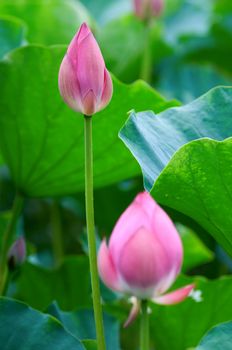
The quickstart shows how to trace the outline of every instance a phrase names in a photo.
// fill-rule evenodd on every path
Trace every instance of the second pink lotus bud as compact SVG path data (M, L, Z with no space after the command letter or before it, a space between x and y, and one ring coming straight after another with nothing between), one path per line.
M194 285L189 285L168 294L164 294L171 286L175 280L181 269L183 254L182 242L174 225L168 216L158 204L153 199L148 193L144 192L139 194L132 203L121 216L115 226L108 245L104 240L100 247L98 257L98 264L100 276L106 285L113 290L137 297L139 299L150 299L159 304L175 304L185 299L190 293Z
M66 54L61 64L59 74L59 87L60 93L64 100L70 108L85 115L89 116L105 108L111 99L113 90L111 77L105 66L105 63L99 47L93 35L88 26L84 23L72 40L69 46Z
M134 0L134 7L135 13L139 18L144 19L148 19L152 17L156 17L160 16L164 8L164 0Z

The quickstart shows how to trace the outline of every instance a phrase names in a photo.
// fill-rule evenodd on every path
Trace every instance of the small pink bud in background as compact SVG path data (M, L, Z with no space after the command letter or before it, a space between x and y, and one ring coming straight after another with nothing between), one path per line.
M147 19L153 17L159 17L161 14L164 8L164 0L134 0L134 9L135 13L139 18L143 19Z
M175 304L185 299L190 293L195 285L189 285L170 293L162 295L168 290L175 280L181 269L183 254L182 242L176 229L171 220L165 212L153 199L147 192L139 194L121 216L117 222L112 233L108 247L105 240L102 242L98 254L98 267L101 278L106 285L113 290L131 295L141 299L151 299L157 303L162 304Z
M86 115L91 115L105 108L111 99L113 90L111 77L105 66L105 63L99 47L92 33L87 24L83 23L78 32L71 41L66 54L61 64L59 74L59 87L60 93L67 105L72 109Z
M26 256L26 246L24 238L22 236L19 238L14 242L9 250L8 255L8 266L10 270L14 270L17 267L21 265L22 265L25 260Z

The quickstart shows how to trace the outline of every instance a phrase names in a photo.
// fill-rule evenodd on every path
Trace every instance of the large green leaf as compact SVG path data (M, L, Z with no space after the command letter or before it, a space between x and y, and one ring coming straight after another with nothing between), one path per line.
M204 336L196 350L226 350L231 350L231 346L232 344L231 340L232 328L232 322L229 322L218 325L211 330Z
M182 146L192 140L199 139L203 137L207 137L219 140L222 140L232 135L232 111L231 107L232 93L232 88L220 87L212 90L193 102L181 107L172 108L157 115L150 111L138 113L132 112L127 122L120 132L120 137L135 157L141 166L144 177L144 182L146 190L151 190L152 186L159 175L175 152ZM168 193L166 188L165 195Z
M201 291L202 295L202 302L195 302L192 298L188 298L183 302L179 304L171 306L159 306L150 304L152 309L151 322L151 337L153 345L157 350L185 350L196 346L205 333L212 327L219 323L231 320L231 304L232 282L231 277L225 277L211 281L200 277L195 279L196 285L196 289ZM192 278L180 278L176 286L184 285L192 282ZM210 349L214 350L214 346Z
M71 310L78 307L91 305L91 294L88 259L84 256L80 256L76 257L72 257L66 258L62 265L58 268L54 270L46 269L42 267L28 262L23 265L19 276L17 280L17 286L15 296L31 305L31 306L41 310L45 309L53 300L57 301L60 307L64 310Z
M8 52L12 50L25 44L25 39L26 27L24 23L16 18L5 16L6 17L2 16L0 18L0 59Z
M121 132L121 136L138 160L142 168L145 178L145 187L150 190L153 182L157 179L152 193L158 202L190 216L206 229L228 252L232 255L231 217L230 213L232 206L230 187L232 179L230 155L232 146L231 139L224 142L218 142L206 139L192 142L181 148L174 156L168 165L170 159L178 148L192 140L204 137L209 137L221 140L232 135L231 101L232 97L232 88L216 88L192 103L183 107L171 109L156 116L152 113L147 112L139 114L133 114Z
M82 4L74 0L65 1L61 0L17 0L11 1L5 0L1 0L0 5L0 11L1 15L8 15L20 18L27 24L28 28L27 38L29 42L33 43L48 44L48 45L55 44L68 44L82 22L85 21L91 22L89 16Z
M9 167L16 186L24 193L29 196L39 196L60 195L84 189L84 178L83 117L70 110L63 102L58 92L57 81L59 66L65 52L64 48L59 47L47 48L28 46L14 52L0 64L0 75L1 79L0 94L0 148L6 162ZM95 186L107 185L130 177L139 173L138 166L117 136L119 129L125 121L127 112L133 108L141 110L148 107L158 112L176 104L176 102L167 102L162 97L143 82L138 82L132 85L128 86L114 80L114 94L110 105L103 111L94 116L93 121L94 162Z
M84 350L84 346L80 343L78 339L74 337L62 327L62 325L53 317L41 313L29 307L25 304L12 300L4 298L0 298L0 328L1 350L32 350L36 349L51 350Z
M231 215L232 205L232 194L230 189L230 185L232 180L231 161L232 147L232 138L221 142L206 139L194 141L179 150L157 180L153 189L152 193L158 202L175 209L193 218L205 228L208 232L212 234L219 243L232 255L232 238L231 231L232 219Z
M95 325L94 318L93 310L87 309L81 309L77 311L69 312L62 312L54 302L48 309L48 312L59 320L67 331L77 338L81 340L96 339ZM108 349L120 350L119 331L119 323L116 318L104 313L103 318L104 323L105 337L107 348Z

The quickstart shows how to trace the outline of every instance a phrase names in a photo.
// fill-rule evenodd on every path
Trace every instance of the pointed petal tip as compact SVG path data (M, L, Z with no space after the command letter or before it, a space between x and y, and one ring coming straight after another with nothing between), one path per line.
M83 22L81 25L81 27L87 27L88 29L88 26L86 22Z
M151 197L150 193L146 191L144 191L139 193L138 193L135 199L139 201L142 201L147 199Z
M140 309L140 302L137 298L133 297L134 298L131 298L132 303L132 307L130 311L129 315L126 321L124 322L123 327L123 328L127 328L128 326L132 324L137 317L139 313Z
M140 205L145 211L149 211L148 212L153 210L158 206L156 202L153 198L149 192L145 191L141 192L136 196L134 201Z
M195 287L195 286L194 282L193 284L187 285L181 288L169 293L152 299L156 304L165 305L173 305L181 302L187 298Z
M74 46L74 49L76 45L80 45L80 43L90 34L88 33L92 33L86 22L83 22L79 28L72 41L70 44L70 46Z
M83 31L81 30L87 31L91 31L87 23L85 22L83 22L80 27L79 31Z

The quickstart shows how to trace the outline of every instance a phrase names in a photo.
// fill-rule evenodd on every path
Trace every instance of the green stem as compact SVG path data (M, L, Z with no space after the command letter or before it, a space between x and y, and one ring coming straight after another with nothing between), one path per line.
M140 334L140 350L149 350L149 319L148 308L148 304L147 300L142 300L141 305L141 310L142 314L141 315Z
M2 295L5 289L5 284L7 281L8 270L7 263L7 256L8 252L13 240L15 232L15 228L17 221L22 209L24 199L21 195L17 193L14 202L12 210L12 215L10 220L3 235L1 248L0 257L0 295Z
M106 348L104 336L103 318L101 302L100 288L97 265L97 258L96 243L94 221L94 215L93 192L93 166L92 143L92 116L84 116L85 134L85 187L86 209L87 234L88 238L89 257L90 265L90 270L92 290L93 303L96 331L98 350L105 350Z
M152 57L150 41L150 22L148 21L144 24L145 26L145 41L144 54L143 54L141 70L140 74L140 78L149 83L151 82L152 74Z
M58 265L61 263L64 255L63 247L62 230L62 225L60 217L60 213L59 202L55 199L52 204L51 211L51 215L52 235L52 242L55 264Z

